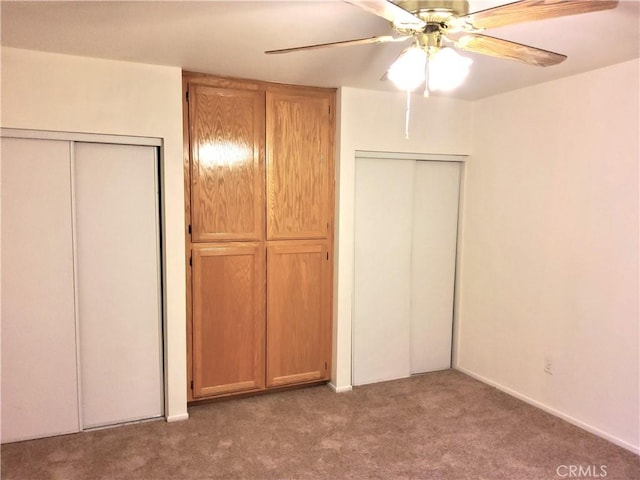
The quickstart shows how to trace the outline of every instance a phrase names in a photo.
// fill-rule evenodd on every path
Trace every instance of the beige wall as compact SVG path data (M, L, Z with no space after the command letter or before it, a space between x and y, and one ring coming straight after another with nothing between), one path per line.
M184 238L184 204L182 138L181 70L177 68L156 66L45 53L2 47L1 124L3 128L13 128L155 137L162 138L164 143L164 230L166 246L166 323L168 367L167 372L167 414L170 420L186 418L186 348Z
M352 303L354 271L354 242L355 154L356 150L388 152L450 154L465 155L471 152L471 122L472 106L470 102L434 97L426 99L418 95L413 97L411 106L410 139L405 139L405 116L406 96L401 92L384 92L347 88L341 88L338 97L338 158L336 176L336 254L337 261L334 300L334 354L332 382L336 389L343 390L351 387Z
M553 412L638 453L639 444L639 297L638 272L639 186L639 60L632 61L478 101L474 105L473 158L467 163L461 260L462 264L457 351L458 367ZM546 358L552 361L552 375L543 372Z

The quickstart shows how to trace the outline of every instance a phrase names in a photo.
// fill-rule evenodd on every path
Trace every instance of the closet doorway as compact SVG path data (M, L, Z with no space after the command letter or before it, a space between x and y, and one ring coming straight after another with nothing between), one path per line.
M162 416L164 412L163 345L159 189L159 140L50 132L12 131L3 130L1 168L2 210L2 443L49 436Z
M353 384L358 385L406 377L410 375L451 368L452 329L461 162L464 157L362 152L358 152L356 159L353 354Z

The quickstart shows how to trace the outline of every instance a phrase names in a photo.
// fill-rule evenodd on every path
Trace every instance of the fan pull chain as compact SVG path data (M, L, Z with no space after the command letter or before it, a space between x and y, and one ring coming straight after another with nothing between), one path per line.
M428 98L430 96L429 87L429 57L428 55L425 64L425 83L424 98Z
M405 125L405 139L409 140L409 129L410 113L410 109L411 91L407 90L406 112Z

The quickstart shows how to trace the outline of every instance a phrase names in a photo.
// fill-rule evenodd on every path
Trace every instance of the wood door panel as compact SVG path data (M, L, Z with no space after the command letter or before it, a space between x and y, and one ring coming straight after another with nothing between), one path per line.
M227 244L223 245L193 245L193 397L198 398L232 392L264 388L264 248L259 244Z
M328 237L328 198L329 168L332 163L330 153L330 94L290 94L279 92L267 92L267 116L266 125L268 153L267 166L267 239L324 238Z
M330 335L330 287L328 250L325 242L304 242L278 242L267 247L267 386L272 387L302 382L327 379L328 374Z
M191 202L192 242L202 242L224 240L258 240L262 238L263 220L264 146L264 92L225 89L196 84L189 86L189 110L191 154Z

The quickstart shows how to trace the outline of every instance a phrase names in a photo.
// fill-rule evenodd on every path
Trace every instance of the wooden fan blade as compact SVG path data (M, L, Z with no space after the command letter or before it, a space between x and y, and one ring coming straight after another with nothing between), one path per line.
M538 66L551 66L563 62L567 57L564 55L541 49L493 37L474 33L460 33L462 34L447 35L448 39L454 41L457 48L468 51L492 56L514 60L528 64Z
M359 7L369 12L386 19L394 24L394 26L420 31L422 31L426 25L424 21L401 7L390 1L386 0L345 0L346 2Z
M460 18L476 28L481 29L488 29L522 22L542 20L557 17L591 12L615 8L618 4L618 0L523 0L469 14Z
M394 36L378 36L374 37L342 41L319 44L275 50L265 51L266 54L276 54L287 53L296 51L317 49L329 47L337 47L378 43L398 42L408 40L411 36L392 37Z

